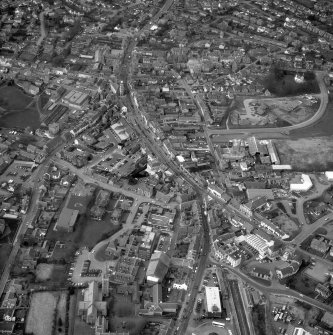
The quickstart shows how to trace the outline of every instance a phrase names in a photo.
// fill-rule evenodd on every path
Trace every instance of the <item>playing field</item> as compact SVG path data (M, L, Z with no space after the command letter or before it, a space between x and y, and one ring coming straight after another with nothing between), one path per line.
M33 294L27 320L26 327L26 333L30 333L36 335L52 335L52 325L54 321L54 316L58 298L56 292L39 292Z

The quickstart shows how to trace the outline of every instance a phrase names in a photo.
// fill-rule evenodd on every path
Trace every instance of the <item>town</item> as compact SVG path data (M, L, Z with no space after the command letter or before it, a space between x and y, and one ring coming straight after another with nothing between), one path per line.
M333 2L325 0L133 0L1 0L0 7L0 334L69 335L324 335L333 334L333 144L332 138L333 46Z

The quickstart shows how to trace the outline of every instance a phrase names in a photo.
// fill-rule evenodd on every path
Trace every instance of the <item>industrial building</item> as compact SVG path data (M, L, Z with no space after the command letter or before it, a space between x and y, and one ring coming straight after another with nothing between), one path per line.
M87 101L89 96L87 95L89 94L84 93L74 90L73 90L68 93L62 98L62 102L66 104L70 107L78 109L82 109Z
M291 181L290 184L290 191L299 192L305 192L309 190L310 190L313 185L313 184L310 177L309 176L305 174L301 174L301 176L298 176Z
M222 315L222 310L220 294L219 289L218 287L207 287L206 285L205 289L206 303L206 309L208 316L209 317L213 317L220 318Z
M327 171L326 170L325 175L328 181L333 181L333 171Z

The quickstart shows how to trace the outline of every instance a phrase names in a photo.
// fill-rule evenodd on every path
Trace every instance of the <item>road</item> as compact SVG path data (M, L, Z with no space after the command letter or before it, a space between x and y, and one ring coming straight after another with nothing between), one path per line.
M333 313L333 307L318 301L302 294L296 291L286 288L281 285L278 287L274 286L272 287L268 287L259 283L250 277L241 272L238 268L233 268L230 266L224 264L222 265L216 262L211 262L214 264L228 270L229 271L251 286L257 289L265 294L271 294L285 296L297 299L305 302L312 306L328 311Z
M0 296L3 294L5 286L9 278L11 268L13 264L20 249L20 245L21 237L23 237L32 221L38 210L37 202L39 194L39 190L38 188L40 183L36 176L32 186L32 194L29 208L28 212L22 219L22 221L15 238L12 249L5 266L1 276L0 285ZM47 171L51 160L54 154L65 145L61 142L58 147L53 150L44 161L44 162L39 165L38 171L34 173L35 177L38 173L38 177L42 177Z
M314 185L314 190L310 195L306 196L302 196L297 199L296 208L296 213L299 220L301 222L305 225L307 222L304 213L304 203L310 200L312 200L320 197L325 191L331 187L330 183L329 185L324 185L318 181L317 177L314 175L310 175L312 181Z
M315 231L326 223L330 220L333 220L333 213L330 213L322 217L310 225L304 225L302 226L302 230L294 239L290 241L290 243L298 245L302 243L305 239L315 232Z
M197 193L200 199L207 194L206 186L186 171L182 170L172 158L164 152L162 143L158 141L152 132L146 128L144 119L141 112L138 108L131 93L131 86L128 80L129 74L128 61L132 58L132 53L136 45L135 40L130 42L128 47L125 52L124 60L122 68L122 78L128 93L128 120L132 125L139 137L154 154L164 164L175 174L179 176L189 183ZM204 240L203 251L200 257L197 271L189 291L190 295L186 297L179 317L175 326L177 334L185 334L187 326L195 303L198 290L206 265L210 244L208 222L203 215ZM292 296L320 308L326 308L327 306L311 298L305 297L298 293L286 288L270 288L264 287L242 273L231 268L230 271L234 273L243 280L262 291L269 293ZM317 73L317 76L321 92L320 97L321 99L320 106L316 114L308 120L298 125L279 129L275 128L269 128L264 130L268 134L295 129L308 126L321 118L325 111L328 101L327 90L323 80L323 76ZM217 134L235 134L247 132L250 133L262 133L263 129L255 129L241 130L237 129L223 130L217 130L207 129L207 137ZM214 198L219 202L225 206L231 212L236 210L227 205L220 199ZM160 14L169 7L165 5L173 3L169 0L162 8L159 13ZM248 334L244 325L242 333ZM204 111L202 111L204 119L205 118ZM333 310L333 306L328 308ZM155 22L153 18L151 22ZM198 104L200 109L200 102Z
M150 198L128 190L106 183L100 181L95 179L84 173L84 169L80 169L76 168L71 164L61 159L55 157L53 160L54 163L57 164L63 168L67 168L68 169L80 178L86 183L90 183L112 192L123 194L125 196L136 199L142 202L152 203L164 207L171 208L173 205L166 205L166 204Z

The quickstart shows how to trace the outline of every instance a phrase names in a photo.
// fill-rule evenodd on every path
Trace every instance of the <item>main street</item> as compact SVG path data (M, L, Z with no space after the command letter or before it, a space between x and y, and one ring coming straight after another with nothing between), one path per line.
M129 100L126 104L128 107L128 120L149 149L159 158L160 162L166 165L173 173L182 178L191 185L198 194L201 200L207 193L206 187L192 175L186 171L182 170L178 164L170 157L166 154L162 148L162 143L157 140L153 133L146 128L142 115L131 94L131 86L128 80L128 76L130 72L130 68L128 65L129 60L132 59L132 54L136 45L136 39L130 42L126 50L123 62L121 79L123 80L129 96ZM176 330L178 334L185 334L189 319L193 309L198 291L198 288L206 266L208 252L210 248L209 228L205 215L203 219L204 236L203 243L203 251L200 257L198 267L190 291L189 296L186 296L185 304L182 313L176 323ZM240 271L236 271L232 268L227 268L232 272L246 282L248 282L253 286L266 293L271 293L292 296L305 301L320 308L325 308L326 305L307 297L303 299L302 295L287 288L270 288L264 287L247 276ZM264 130L269 134L282 130L286 131L307 126L319 120L324 113L328 102L327 90L321 75L317 73L317 76L321 92L321 101L320 106L316 114L310 119L298 125L281 129L273 128ZM235 130L214 130L208 129L206 134L208 138L215 134L222 134L226 133L234 134L246 132L253 133L262 133L263 129ZM152 19L150 24L155 23L158 16L159 17L171 7L172 0L166 2L159 12L157 17ZM231 213L236 210L229 205L225 205L221 199L215 198L215 200L224 205ZM140 33L142 33L151 27L144 27ZM201 110L204 120L205 118L204 111ZM199 101L198 103L199 108L201 108ZM212 146L209 140L210 147Z

